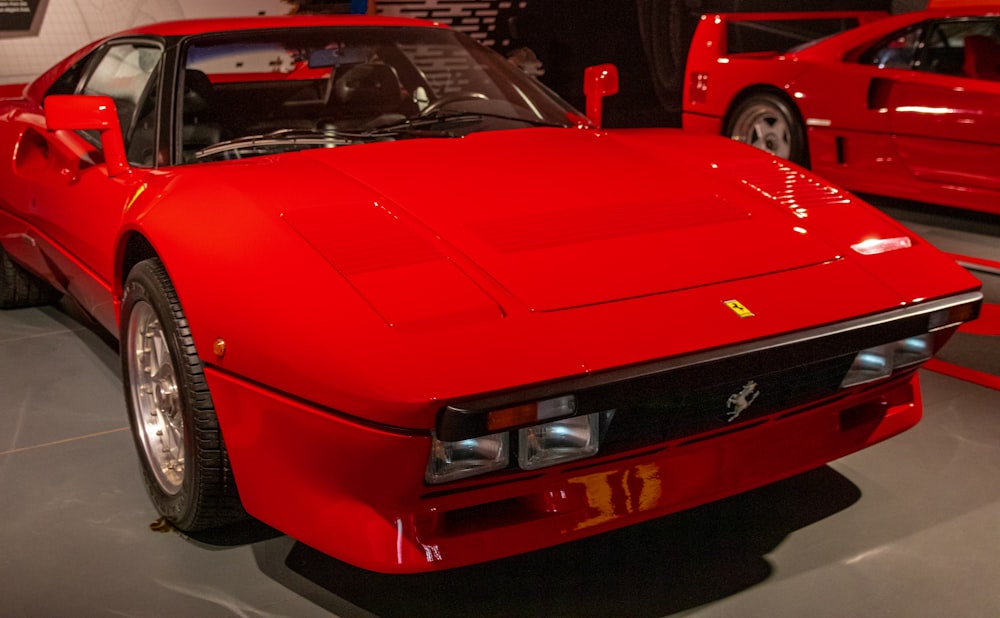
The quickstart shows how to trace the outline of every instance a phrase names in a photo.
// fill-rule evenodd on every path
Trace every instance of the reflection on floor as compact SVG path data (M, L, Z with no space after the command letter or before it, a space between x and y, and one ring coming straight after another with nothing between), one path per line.
M196 539L183 539L158 520L144 493L126 424L115 344L95 334L69 306L0 313L0 586L0 616L447 616L802 616L998 616L1000 608L1000 391L936 372L922 371L926 415L919 427L878 446L781 483L674 516L553 549L447 573L405 577L372 574L341 564L266 528L250 526ZM940 365L1000 377L996 305L1000 305L1000 271L979 264L989 306L981 323L965 330L943 352ZM930 221L906 211L892 213L947 252L1000 264L1000 230L977 224L970 231L947 219Z

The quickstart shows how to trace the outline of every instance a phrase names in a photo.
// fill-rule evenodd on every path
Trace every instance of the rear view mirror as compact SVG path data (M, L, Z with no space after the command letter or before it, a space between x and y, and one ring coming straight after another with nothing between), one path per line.
M341 48L319 49L313 50L309 53L308 60L308 68L321 68L334 67L347 64L357 64L366 62L368 58L367 52L361 48L354 47L352 48Z
M125 151L123 137L116 107L112 99L106 96L74 95L53 95L45 98L44 107L47 128L51 131L60 130L95 130L99 132L109 176L115 176L125 172L129 169Z
M601 126L603 110L603 98L617 94L619 86L619 80L617 68L614 64L603 64L589 67L585 70L584 85L584 91L586 98L586 113L589 119L599 127Z

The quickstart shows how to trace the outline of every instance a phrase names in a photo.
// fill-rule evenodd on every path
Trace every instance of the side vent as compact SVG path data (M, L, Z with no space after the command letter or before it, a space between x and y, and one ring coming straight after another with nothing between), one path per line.
M881 78L873 78L869 85L867 99L867 108L873 110L879 110L887 107L891 90L891 81Z

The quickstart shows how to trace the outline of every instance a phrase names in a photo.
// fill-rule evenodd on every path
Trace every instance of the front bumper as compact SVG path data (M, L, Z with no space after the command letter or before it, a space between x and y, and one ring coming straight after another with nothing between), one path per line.
M822 403L776 412L736 426L532 472L514 471L431 488L422 481L430 445L430 434L390 430L324 411L210 368L206 370L241 496L249 513L306 544L358 567L386 573L410 573L439 570L492 560L571 541L703 504L803 472L902 432L917 423L922 413L918 379L913 371Z

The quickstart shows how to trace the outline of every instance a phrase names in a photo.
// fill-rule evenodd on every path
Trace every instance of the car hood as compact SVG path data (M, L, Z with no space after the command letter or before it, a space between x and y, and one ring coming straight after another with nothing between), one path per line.
M536 129L473 134L461 139L426 139L302 152L309 164L297 170L322 178L343 173L370 191L351 191L338 202L335 217L328 206L312 204L285 209L286 220L384 314L406 312L387 287L398 287L401 280L424 277L431 289L470 311L487 314L509 302L519 302L529 310L547 312L636 298L795 269L836 259L836 249L803 233L794 216L771 195L730 172L722 173L715 162L734 158L769 166L768 160L748 149L731 150L726 140L687 136L673 131L602 132L560 129ZM483 299L481 289L502 289L492 293L494 304Z

